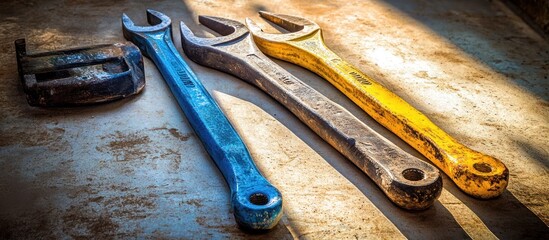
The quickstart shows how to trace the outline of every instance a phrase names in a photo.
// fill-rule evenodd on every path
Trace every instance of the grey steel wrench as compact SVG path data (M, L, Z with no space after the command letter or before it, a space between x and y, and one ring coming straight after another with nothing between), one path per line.
M321 137L351 161L371 178L396 205L405 209L418 210L425 209L432 205L441 193L442 187L442 180L437 168L408 154L384 138L360 121L346 110L304 83L280 67L259 51L255 44L246 26L236 21L215 17L199 16L199 22L223 36L214 38L197 38L184 23L180 23L181 29L183 50L190 59L198 63L236 76L256 86L270 95L288 109Z
M143 55L151 58L165 79L192 127L199 137L207 151L222 173L231 190L232 202L235 218L239 225L245 229L258 230L265 230L274 227L278 222L282 214L282 198L280 192L263 177L256 167L246 147L237 133L216 103L181 57L173 44L171 34L171 19L158 11L147 10L147 20L152 26L135 26L127 15L123 14L122 18L123 32L126 39L132 41L142 51Z

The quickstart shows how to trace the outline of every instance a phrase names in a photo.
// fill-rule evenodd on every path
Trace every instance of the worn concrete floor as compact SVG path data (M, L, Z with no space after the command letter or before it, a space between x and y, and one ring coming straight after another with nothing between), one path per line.
M1 1L0 6L0 207L0 238L26 239L79 238L211 238L398 239L402 238L419 239L549 239L549 45L498 1L351 0L347 1L213 1L208 0L190 1ZM210 35L197 22L197 14L215 15L243 21L246 16L269 28L257 15L258 10L300 15L315 21L321 26L328 46L422 111L441 127L471 148L498 157L510 170L509 189L498 199L483 201L466 196L445 176L443 193L433 207L423 212L408 212L393 206L372 181L276 102L256 88L228 75L189 63L228 116L248 146L260 170L282 192L284 199L284 217L273 231L261 235L245 233L237 228L230 209L229 192L221 175L202 147L152 62L145 60L147 86L142 94L125 100L90 107L59 109L34 108L27 105L18 79L13 40L26 37L31 52L123 41L119 16L124 12L144 24L146 7L166 13L176 23L183 20L200 36ZM283 67L348 109L359 118L410 153L420 155L371 119L321 78L303 69L278 61ZM175 41L180 51L178 23L174 25Z

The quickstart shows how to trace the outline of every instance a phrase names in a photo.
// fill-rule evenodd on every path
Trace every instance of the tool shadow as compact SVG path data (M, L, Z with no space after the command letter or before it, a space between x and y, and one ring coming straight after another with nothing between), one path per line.
M368 176L338 152L290 113L291 118L278 116L273 108L261 106L254 95L266 94L254 87L256 93L239 94L239 89L227 88L220 88L213 84L207 89L224 93L255 104L278 121L292 132L312 149L313 149L335 169L362 192L407 238L418 239L455 238L465 239L470 238L448 210L438 201L430 208L424 211L410 211L404 210L394 205ZM405 144L393 134L357 109L351 101L344 100L337 102L354 114L361 120L383 136L389 136L388 139L399 146ZM314 82L318 83L316 87L330 89L331 87L322 83L321 79L312 73L287 63L275 61L301 80L308 79L307 84ZM334 90L327 93L321 92L331 99L344 99L343 95ZM223 77L225 81L242 81L219 72ZM419 154L409 147L404 147L407 152L412 152L418 158ZM271 99L272 104L282 106L273 99ZM418 229L428 229L428 231L418 231ZM443 228L435 226L445 226ZM344 101L348 103L341 104Z
M549 239L549 227L530 210L523 204L507 189L502 195L495 199L485 200L476 199L468 196L458 189L455 184L445 184L445 188L474 212L494 235L501 239Z
M531 239L547 239L549 235L549 229L542 220L523 204L507 189L499 198L488 200L478 200L463 193L443 172L444 188L462 202L477 215L492 233L499 238L506 239L526 238ZM461 236L468 237L444 206L438 200L434 206L424 212L410 212L401 210L394 206L389 207L379 202L388 201L382 193L369 178L362 174L363 179L348 179L362 190L366 196L398 226L409 226L409 221L431 231L434 226L445 226L445 230L440 233L426 233L414 227L410 231L399 228L408 238L428 237L437 238L443 236L454 238ZM426 158L362 111L362 110L324 80L307 71L300 71L299 67L282 61L274 60L279 64L303 81L334 101L343 106L363 122L390 141L407 152L427 162ZM352 170L346 168L342 162L331 162L327 159L334 168L344 175ZM391 207L401 211L396 213ZM375 195L371 192L376 191L380 193Z
M441 172L444 176L444 188L461 201L479 217L493 234L500 238L505 239L527 238L532 239L547 239L549 235L549 229L542 220L523 204L507 189L499 198L488 200L481 200L470 197L464 193L445 175ZM298 67L282 61L274 60L279 64L310 86L344 107L368 126L407 152L427 162L426 158L380 124L366 114L362 110L324 80L307 71L300 71ZM444 206L438 200L434 206L424 212L412 212L402 211L397 214L391 212L389 208L382 204L378 206L396 226L405 224L398 222L407 218L411 221L417 221L416 217L425 222L424 228L435 228L435 226L450 226L447 230L451 233L453 224L461 228ZM369 186L363 186L359 187L374 203L378 201L387 201L381 192L370 179L364 176L364 181L355 179L348 179L358 186L370 182ZM409 232L401 230L408 238L445 236L446 232L442 235L418 232L413 229ZM336 166L337 162L330 163L343 174L349 170L343 167ZM451 239L460 236L459 232L448 235ZM443 211L432 217L430 211ZM433 222L429 223L421 217L430 217ZM371 194L376 190L379 194ZM388 211L384 211L383 207L386 207ZM452 220L445 220L445 216Z

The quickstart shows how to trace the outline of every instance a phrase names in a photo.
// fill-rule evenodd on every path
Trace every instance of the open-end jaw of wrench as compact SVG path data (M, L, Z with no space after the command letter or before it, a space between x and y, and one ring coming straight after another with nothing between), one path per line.
M184 51L190 59L202 65L217 69L240 78L258 87L282 104L321 137L351 161L370 177L396 205L406 209L420 210L430 207L442 192L442 181L439 172L435 167L408 154L372 130L346 110L292 75L280 67L259 51L253 42L252 37L245 25L232 20L214 17L199 16L199 22L207 27L224 36L213 38L197 38L185 24L181 22L182 43Z
M251 19L246 19L246 23L253 35L257 46L267 55L299 65L319 75L327 80L377 121L412 146L447 174L461 190L472 196L485 199L498 196L507 188L509 173L505 165L499 160L466 147L453 138L429 120L426 116L395 94L342 59L328 48L323 40L320 28L316 23L300 17L265 12L261 11L260 16L291 32L284 34L265 33Z
M172 41L171 32L171 19L158 11L147 10L147 20L152 26L135 26L127 15L123 13L122 20L123 30L125 38L135 43L145 55L152 59L166 81L193 129L199 137L207 151L222 173L231 190L232 202L235 218L239 225L245 229L258 230L265 230L270 229L276 225L282 216L282 198L280 192L263 177L256 167L245 145L222 111L178 53Z

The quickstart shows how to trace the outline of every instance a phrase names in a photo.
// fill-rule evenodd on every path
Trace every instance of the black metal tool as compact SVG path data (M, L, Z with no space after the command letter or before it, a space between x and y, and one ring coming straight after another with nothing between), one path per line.
M25 39L20 39L15 41L18 69L28 103L32 106L40 106L55 107L83 105L111 101L139 93L145 86L144 70L142 56L138 48L130 42L100 45L41 53L27 54Z
M248 29L241 23L223 18L200 16L198 21L207 27L224 36L213 38L197 38L182 21L181 28L183 50L190 59L198 63L236 76L256 86L270 95L288 109L321 137L356 165L372 179L396 205L406 209L418 210L425 209L432 205L441 193L442 187L442 179L437 168L405 152L381 136L363 123L343 108L281 68L258 50Z

